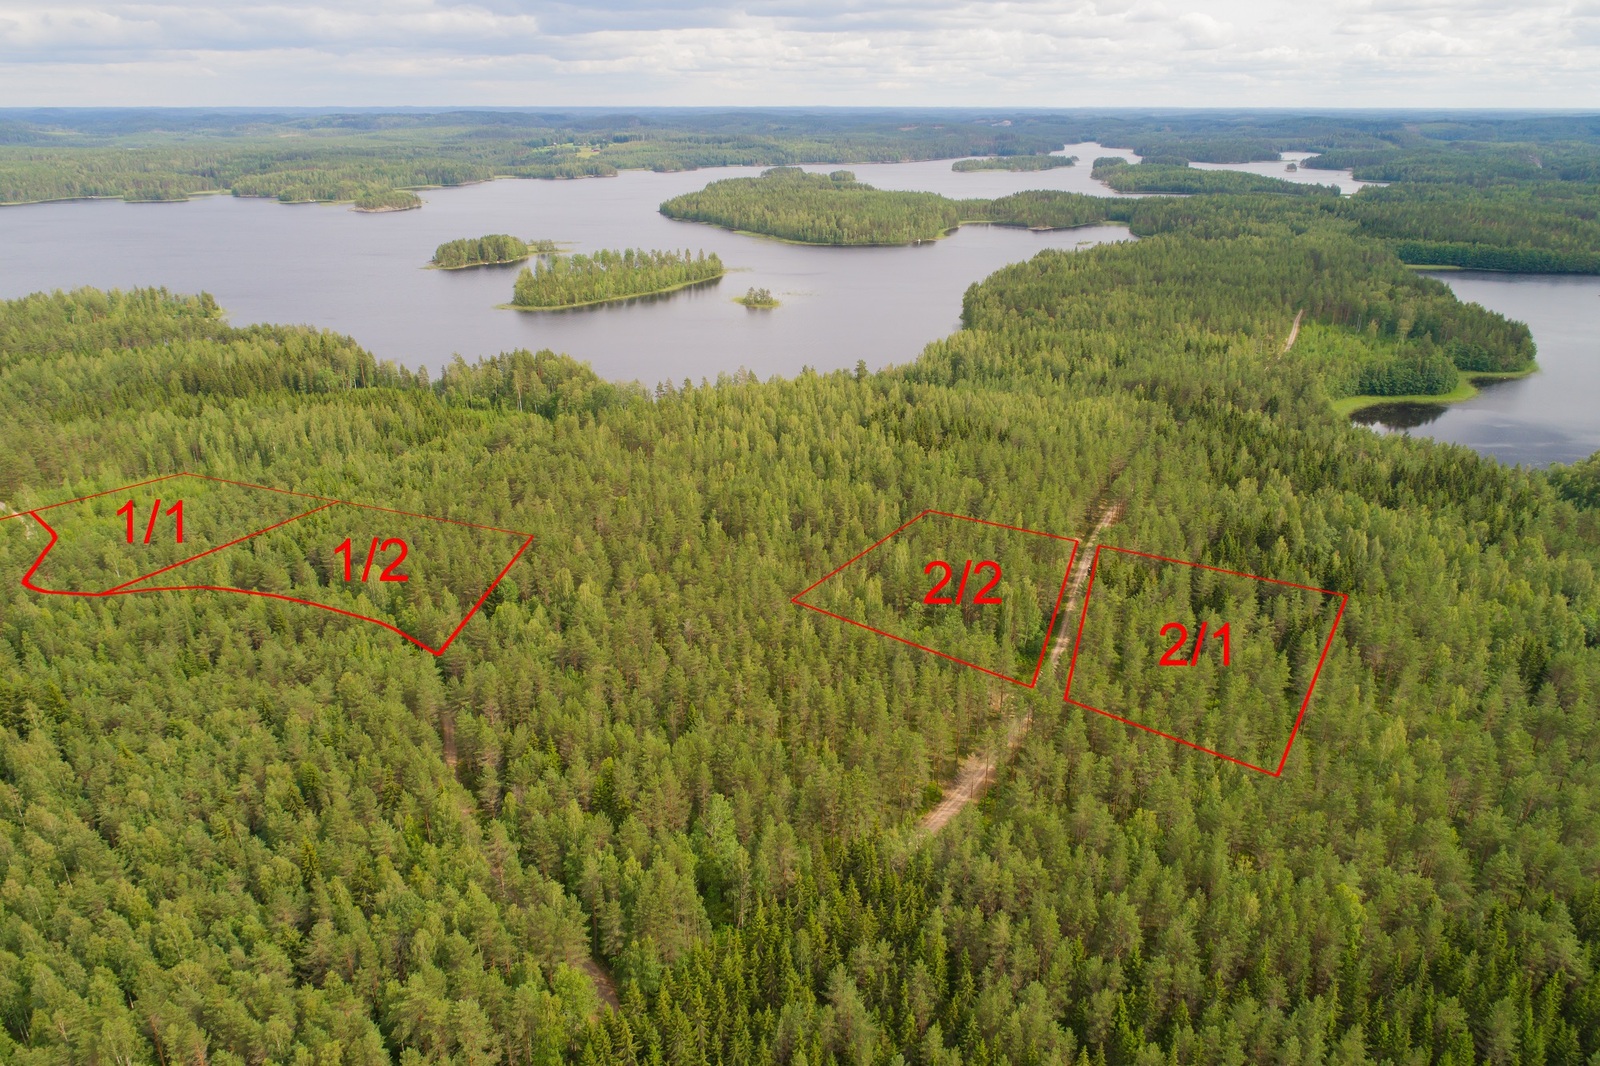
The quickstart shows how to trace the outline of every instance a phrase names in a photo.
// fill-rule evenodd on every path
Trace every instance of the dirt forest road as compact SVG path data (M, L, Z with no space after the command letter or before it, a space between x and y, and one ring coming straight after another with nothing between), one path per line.
M1031 726L1032 711L1009 724L1002 751L993 748L973 753L964 759L955 780L946 789L940 802L920 820L917 832L922 835L935 835L968 805L982 797L992 782L1001 757L1009 758L1021 743ZM1056 622L1057 634L1050 654L1050 668L1045 677L1054 677L1061 654L1075 642L1077 628L1076 619L1094 552L1104 532L1122 516L1125 506L1119 501L1101 505L1099 518L1080 546L1074 561L1066 595Z

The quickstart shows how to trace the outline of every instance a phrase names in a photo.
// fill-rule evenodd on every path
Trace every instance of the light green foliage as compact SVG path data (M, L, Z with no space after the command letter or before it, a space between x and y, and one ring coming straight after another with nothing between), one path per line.
M226 326L212 301L153 291L35 296L0 305L0 494L13 511L185 469L531 531L536 545L439 661L369 624L273 601L199 592L75 601L38 597L16 584L43 546L27 517L0 522L0 1057L27 1065L61 1062L895 1063L1591 1062L1600 1051L1600 715L1600 534L1582 465L1548 478L1442 444L1369 434L1330 414L1328 395L1371 360L1444 352L1456 366L1522 367L1533 353L1526 329L1454 298L1307 198L1219 196L1118 206L1143 240L1017 263L968 290L963 328L902 369L638 389L606 384L568 358L519 352L427 377L376 362L347 339L306 329ZM1351 600L1283 777L1268 778L1061 703L1061 670L1028 691L792 606L789 597L928 506L1073 535L1109 500L1126 507L1107 539L1146 551L1348 592ZM997 746L1023 714L1033 723L988 795L929 840L911 828L968 754ZM1314 634L1285 630L1283 660L1243 667L1253 691L1302 667ZM590 960L616 977L620 1010L599 1009ZM1220 681L1207 707L1164 709L1190 727L1223 710ZM1128 617L1152 617L1158 602L1127 586ZM997 635L975 625L968 639L998 662ZM1281 350L1296 311L1307 314L1297 346Z

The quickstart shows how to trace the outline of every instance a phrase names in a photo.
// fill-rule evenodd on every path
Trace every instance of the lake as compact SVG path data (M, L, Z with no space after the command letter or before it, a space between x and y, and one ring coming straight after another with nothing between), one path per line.
M1380 432L1401 432L1465 445L1507 463L1540 467L1579 460L1600 450L1600 277L1583 275L1521 275L1463 271L1430 274L1447 283L1459 297L1528 324L1538 348L1538 370L1528 377L1484 384L1478 396L1455 405L1387 404L1357 412L1352 418Z
M962 295L969 285L1044 248L1074 249L1130 237L1122 225L1040 233L1007 227L967 226L945 240L910 247L835 248L794 245L666 219L656 211L660 201L723 178L756 174L761 168L734 167L669 174L627 171L613 178L566 181L507 180L425 192L422 211L362 215L342 205L298 205L214 195L172 205L90 201L0 208L0 299L56 288L151 286L214 294L233 323L307 323L350 335L380 358L437 371L456 353L470 360L518 348L550 348L589 362L602 377L646 382L709 378L744 367L763 375L904 363L958 327ZM1581 458L1600 448L1599 278L1500 275L1462 272L1439 274L1460 296L1529 323L1539 347L1540 372L1527 379L1488 386L1478 398L1451 407L1387 405L1356 416L1380 432L1408 432L1461 443L1508 462L1542 466ZM719 254L734 272L713 284L660 297L556 313L503 311L520 265L445 272L424 268L436 244L495 231L566 242L576 251L629 247L702 249ZM859 179L884 189L931 191L954 197L997 197L1032 188L1116 195L1089 176L1092 161L1103 154L1138 159L1131 151L1089 143L1064 146L1081 165L1042 172L952 172L950 160L849 166ZM1230 164L1225 168L1358 188L1348 171L1284 171L1285 163ZM732 301L751 286L770 288L783 303L775 310L749 310Z
M365 215L342 205L284 205L274 201L212 196L165 204L87 201L0 208L0 299L56 288L156 286L213 294L234 323L307 323L350 335L380 358L438 370L457 352L469 360L518 348L552 348L588 362L605 378L644 381L712 378L739 369L792 376L807 365L822 370L909 362L929 343L958 329L962 295L969 285L1044 248L1074 248L1130 238L1125 226L1102 226L1043 233L1017 228L968 225L944 240L908 247L868 248L805 247L666 219L656 209L663 200L723 178L754 175L763 168L712 168L682 173L625 172L613 178L565 181L509 180L423 192L423 210ZM447 272L424 268L437 244L496 232L568 242L574 252L627 247L702 249L719 254L733 272L716 283L662 297L555 313L503 311L520 265ZM1084 165L1040 173L953 173L950 160L850 166L860 179L883 188L933 191L956 197L994 197L1034 187L1111 195L1088 175L1093 157L1114 152L1092 144L1068 146ZM783 303L775 310L751 310L732 301L752 286L770 288Z

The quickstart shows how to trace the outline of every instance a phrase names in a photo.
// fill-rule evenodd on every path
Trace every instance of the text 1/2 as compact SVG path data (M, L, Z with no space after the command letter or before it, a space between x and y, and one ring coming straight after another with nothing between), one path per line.
M931 561L924 568L924 575L931 575L937 570L942 570L943 574L923 597L923 602L932 605L954 605L963 603L969 578L976 572L991 571L992 577L976 594L970 602L974 605L999 605L1003 602L1000 596L990 594L1000 582L1002 574L1000 565L992 560L984 560L975 564L970 558L965 563L954 597L939 594L950 582L954 575L953 566L942 560Z
M149 517L144 527L142 544L151 544L158 518L162 514L175 518L175 543L184 543L183 500L179 500L162 512L159 497L151 506ZM130 498L115 514L125 517L125 527L126 543L131 544L135 543L135 511L134 502Z
M401 538L381 539L373 536L361 572L360 581L367 581L377 558L393 549L398 549L394 559L383 566L378 579L383 582L404 582L410 579L408 575L397 573L396 569L408 554L408 544ZM352 581L352 541L347 537L334 551L343 556L343 581Z
M1171 622L1161 626L1160 635L1165 638L1171 631L1177 631L1177 637L1159 661L1159 665L1180 667L1193 666L1198 663L1203 646L1207 638L1207 622L1201 622L1192 653L1185 659L1181 653L1188 640L1188 628L1181 623ZM1221 644L1221 665L1228 666L1231 660L1230 631L1229 624L1225 623L1209 634L1211 638Z

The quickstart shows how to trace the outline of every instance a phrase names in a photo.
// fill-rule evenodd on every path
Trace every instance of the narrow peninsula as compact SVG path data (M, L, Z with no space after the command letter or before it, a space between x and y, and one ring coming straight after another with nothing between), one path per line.
M531 311L560 310L669 292L718 279L727 271L717 254L635 249L621 251L602 250L591 255L551 255L522 270L515 284L512 308Z
M1035 155L1013 155L1005 156L971 158L958 160L952 164L952 171L961 173L987 171L1034 172L1073 166L1077 163L1077 156Z

